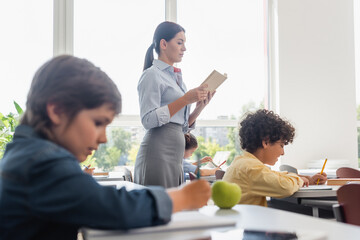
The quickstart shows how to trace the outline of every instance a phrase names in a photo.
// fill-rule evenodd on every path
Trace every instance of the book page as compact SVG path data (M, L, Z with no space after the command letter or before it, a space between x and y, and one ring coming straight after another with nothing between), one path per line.
M219 165L225 161L229 158L231 152L229 151L217 151L214 157L212 162L208 162L204 167L205 168L217 168L218 166Z
M300 190L332 190L332 187L331 186L323 185L310 185L307 187L301 187Z
M201 85L206 84L208 84L207 90L214 92L227 78L227 74L222 74L218 72L215 70L213 70L213 71L205 80Z

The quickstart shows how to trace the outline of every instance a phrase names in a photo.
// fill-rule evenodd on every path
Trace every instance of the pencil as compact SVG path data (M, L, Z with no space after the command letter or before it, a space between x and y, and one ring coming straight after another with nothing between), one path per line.
M197 161L197 179L200 179L200 165L201 161L200 157Z
M322 169L320 173L321 175L323 173L327 160L327 158L326 158L323 165ZM318 185L318 184L320 180L319 177L316 184Z
M225 161L221 163L218 167L219 168L224 164L226 163L226 159Z

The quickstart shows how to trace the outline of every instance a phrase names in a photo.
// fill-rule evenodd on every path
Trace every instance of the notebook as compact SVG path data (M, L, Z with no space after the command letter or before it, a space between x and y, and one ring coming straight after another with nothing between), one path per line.
M300 190L332 190L332 187L331 186L323 185L310 185L307 187L301 187Z
M214 157L212 162L208 162L204 167L205 168L216 168L225 161L229 158L231 152L229 151L217 151Z
M208 216L201 213L197 211L181 211L183 212L178 212L172 215L172 220L166 225L162 225L158 226L148 227L133 229L127 231L115 230L106 230L108 231L85 229L85 231L87 236L96 237L112 235L133 234L143 234L159 232L175 231L188 230L209 228L226 227L235 227L236 223L236 220L228 218L213 216Z
M207 90L214 92L227 78L227 74L222 74L215 70L214 69L211 73L205 80L201 85L206 84L208 84Z
M344 185L349 183L352 182L360 183L360 178L340 178L338 179L328 179L327 181L327 185Z

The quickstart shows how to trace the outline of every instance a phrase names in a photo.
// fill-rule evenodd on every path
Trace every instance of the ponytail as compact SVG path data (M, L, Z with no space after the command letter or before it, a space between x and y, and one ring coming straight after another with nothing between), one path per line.
M167 42L174 38L177 33L181 32L185 32L184 28L182 27L178 24L173 22L166 21L159 24L156 29L153 38L153 42L148 49L145 56L144 66L143 71L152 66L152 63L154 59L153 50L159 55L160 55L160 42L163 38Z
M152 63L154 59L153 52L154 47L154 43L152 43L148 49L145 56L144 66L143 70L145 70L153 65L152 64Z
M186 133L184 134L185 138L185 150L192 149L192 148L196 148L198 147L198 143L196 138L193 134L189 133Z

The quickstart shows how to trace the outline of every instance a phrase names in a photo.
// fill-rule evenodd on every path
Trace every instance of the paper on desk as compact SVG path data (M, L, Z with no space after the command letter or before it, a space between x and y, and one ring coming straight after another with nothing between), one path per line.
M323 185L310 185L307 187L301 187L300 190L332 190L332 187L331 186Z
M217 151L215 154L214 158L213 158L212 162L208 162L204 167L205 168L210 168L208 169L216 168L224 161L228 160L229 157L231 152L229 151Z
M228 227L234 227L236 224L236 220L222 217L210 216L205 215L197 211L182 211L184 212L179 212L172 215L172 220L166 225L157 226L141 228L133 229L127 231L123 231L105 230L107 231L99 230L86 230L88 236L96 237L100 236L111 235L134 234L141 234L159 232L189 230L205 228Z

